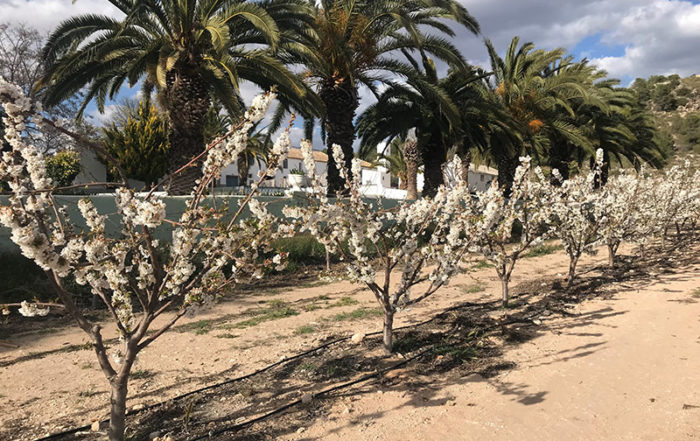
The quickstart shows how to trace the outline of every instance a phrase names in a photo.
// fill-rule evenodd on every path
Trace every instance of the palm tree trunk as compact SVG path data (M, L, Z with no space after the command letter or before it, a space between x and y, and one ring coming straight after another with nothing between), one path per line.
M327 138L328 161L327 166L327 195L332 196L344 191L344 181L340 175L333 157L333 145L338 144L342 149L345 160L344 167L348 177L352 178L351 173L351 165L354 154L353 145L355 134L353 119L359 103L355 86L345 81L338 84L326 85L320 89L320 98L324 103L326 112L325 117L325 127Z
M472 155L471 151L467 150L461 157L461 171L460 169L461 178L466 185L469 186L468 178L469 180L469 170L471 163L472 159Z
M195 70L180 66L167 73L166 80L167 88L165 92L165 98L167 113L170 121L168 138L170 145L169 170L171 174L187 163L194 157L202 152L204 148L204 135L205 115L211 104L210 98L204 79L196 74L190 74ZM175 195L189 194L195 185L195 181L201 177L201 161L198 161L190 167L172 177L170 184L169 193Z
M603 164L601 170L601 183L603 187L607 184L609 176L610 164L610 156L608 151L604 149L603 156Z
M497 159L498 173L498 181L499 185L503 190L505 196L509 197L511 193L515 175L515 172L519 164L518 157L512 157L505 155Z
M439 134L433 134L426 144L420 146L420 150L424 169L424 186L422 195L425 197L434 197L439 187L444 184L444 179L442 167L445 160L445 152L443 148Z
M406 165L406 180L407 200L413 200L417 199L417 182L418 160L418 149L417 140L410 138L404 144L404 158Z
M239 180L239 184L245 188L247 186L247 182L250 166L249 159L247 153L245 151L239 155L237 159L237 167Z
M567 162L564 157L565 153L561 150L566 149L567 144L560 144L564 147L553 147L550 153L550 167L553 169L557 169L564 180L569 179L569 167ZM554 179L554 175L552 175L551 181L552 185L559 186L562 184L558 179Z

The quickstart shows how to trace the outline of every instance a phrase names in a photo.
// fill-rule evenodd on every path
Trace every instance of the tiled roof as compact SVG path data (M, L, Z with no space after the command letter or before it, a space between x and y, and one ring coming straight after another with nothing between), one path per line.
M292 159L303 160L303 155L300 148L290 148L288 155L288 159ZM324 163L328 163L328 156L324 153L320 151L314 150L313 153L314 160L317 162ZM363 160L361 163L363 168L371 168L374 166L368 162Z

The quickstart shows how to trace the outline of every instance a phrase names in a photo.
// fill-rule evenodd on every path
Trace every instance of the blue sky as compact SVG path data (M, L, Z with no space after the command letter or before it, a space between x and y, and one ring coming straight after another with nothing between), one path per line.
M483 35L475 36L465 30L458 30L455 43L471 63L485 65L487 60L482 39L489 38L500 51L504 51L513 36L518 35L522 41L531 41L541 48L565 47L578 58L587 58L627 84L637 77L647 77L653 74L677 73L683 76L700 73L700 0L459 0L480 23ZM46 32L68 17L85 13L116 14L115 9L104 0L0 0L0 22L24 22ZM244 84L243 96L249 101L256 94L255 89ZM372 101L368 91L362 91L361 110ZM120 96L133 96L137 91L124 89ZM99 119L92 107L92 113Z

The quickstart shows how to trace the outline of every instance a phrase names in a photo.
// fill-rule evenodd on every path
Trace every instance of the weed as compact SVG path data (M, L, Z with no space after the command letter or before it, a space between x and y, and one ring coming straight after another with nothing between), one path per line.
M89 362L88 362L81 364L81 369L88 370L93 368L94 367L93 363Z
M469 269L475 270L479 270L488 268L492 268L495 266L483 258L482 260L480 260Z
M88 398L99 394L102 392L95 391L91 386L91 388L84 391L80 391L78 394L79 397L84 398Z
M362 319L373 317L379 317L383 316L383 311L378 308L360 308L350 312L345 312L334 315L331 319L335 321L357 320Z
M486 289L486 285L482 284L481 282L479 282L469 285L461 285L461 291L466 294L472 294L482 292Z
M291 307L285 302L281 300L273 300L267 303L270 305L265 309L254 311L254 317L247 320L239 322L233 325L234 328L241 329L254 326L267 321L275 320L297 315L299 314L296 310Z
M455 345L449 344L445 344L435 347L433 351L435 355L446 355L451 357L452 359L460 361L465 361L477 357L477 350L474 348L466 346Z
M700 299L700 288L696 288L691 295L692 295L693 298L697 298Z
M405 354L414 351L418 349L422 346L421 342L413 336L408 335L397 339L395 341L393 344L393 350L397 353Z
M295 334L299 335L303 335L308 334L315 332L315 328L312 326L308 325L304 325L296 329Z
M68 352L74 352L84 350L90 350L93 348L93 344L91 342L87 342L83 344L73 345L69 345L64 348L63 347L63 351Z
M222 333L224 334L219 334L215 336L218 338L224 338L229 339L236 338L239 336L231 333Z
M322 308L321 306L314 302L303 306L304 311L309 312L317 310Z
M189 323L182 326L182 332L192 331L197 335L201 335L206 334L210 332L212 328L212 324L210 320L200 320L196 322Z
M316 372L319 366L316 364L312 362L306 362L301 364L300 364L298 369L302 371L311 372Z
M357 305L360 302L348 296L345 296L334 302L327 306L329 307L327 308L338 307Z
M153 376L153 372L150 371L146 369L138 369L131 372L130 377L132 379L138 380L143 379L149 378L149 377Z
M530 250L530 251L523 255L524 258L529 258L542 256L552 254L558 251L563 249L563 245L559 244L542 244Z

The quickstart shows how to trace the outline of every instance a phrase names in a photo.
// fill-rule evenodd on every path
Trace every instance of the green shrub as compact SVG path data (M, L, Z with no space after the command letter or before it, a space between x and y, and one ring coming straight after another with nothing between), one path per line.
M46 159L46 170L48 176L56 187L63 187L71 185L73 181L81 171L80 156L77 152L71 151L61 151Z

